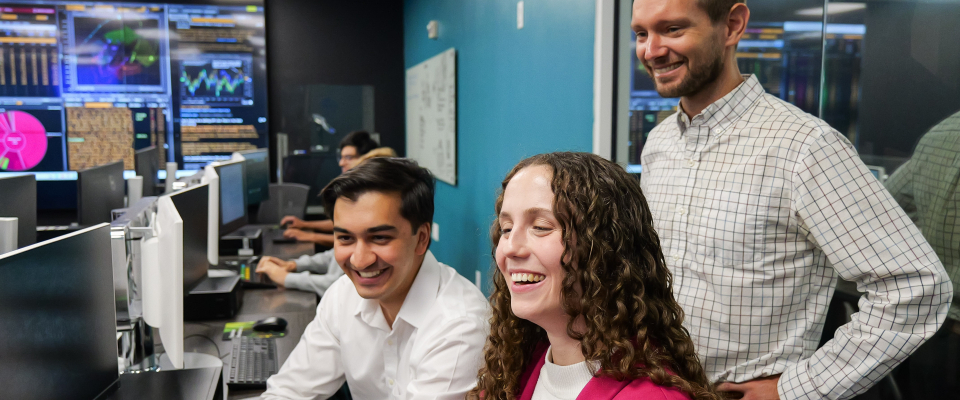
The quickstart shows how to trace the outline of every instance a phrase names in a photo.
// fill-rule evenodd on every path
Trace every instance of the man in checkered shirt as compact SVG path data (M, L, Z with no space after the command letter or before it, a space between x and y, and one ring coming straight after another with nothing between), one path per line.
M741 76L736 61L736 47L750 19L748 6L734 0L634 0L632 27L637 35L637 54L662 97L680 97L679 112L652 130L642 152L642 186L653 215L667 263L674 275L674 293L686 314L685 322L706 372L722 391L739 392L748 400L847 398L866 391L935 332L945 319L953 288L936 254L913 223L859 159L850 142L824 122L765 92L754 76ZM867 294L859 302L860 310L822 349L817 347L838 274Z

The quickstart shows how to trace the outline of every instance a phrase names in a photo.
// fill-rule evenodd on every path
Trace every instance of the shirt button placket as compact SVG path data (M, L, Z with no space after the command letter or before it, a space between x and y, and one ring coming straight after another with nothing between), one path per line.
M683 193L676 207L677 232L681 237L675 241L675 251L671 256L675 265L679 267L686 251L686 245L690 235L689 212L692 202L693 187L696 183L697 171L699 156L699 150L685 151L686 160L684 160L685 184L683 184Z
M396 345L396 341L393 337L393 333L386 338L386 344L384 347L384 374L385 381L392 394L396 396L399 395L399 388L395 380L399 366L399 353Z

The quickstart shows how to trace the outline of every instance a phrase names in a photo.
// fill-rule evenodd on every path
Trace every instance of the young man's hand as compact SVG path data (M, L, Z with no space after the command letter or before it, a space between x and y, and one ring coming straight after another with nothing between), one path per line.
M781 375L759 378L742 383L735 383L725 382L716 387L719 392L731 392L732 396L728 398L738 398L744 400L779 400L779 396L777 386L780 376Z

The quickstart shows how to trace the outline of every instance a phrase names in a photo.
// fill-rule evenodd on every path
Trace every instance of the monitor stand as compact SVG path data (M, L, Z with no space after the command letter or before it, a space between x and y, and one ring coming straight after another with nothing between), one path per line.
M255 225L248 225L221 237L219 248L221 256L251 256L257 254L262 254L263 238L263 228Z
M215 356L203 353L184 352L183 357L184 366L183 369L217 368L223 368L223 361ZM174 368L167 354L163 353L160 357L159 362L159 366L160 370L172 370Z

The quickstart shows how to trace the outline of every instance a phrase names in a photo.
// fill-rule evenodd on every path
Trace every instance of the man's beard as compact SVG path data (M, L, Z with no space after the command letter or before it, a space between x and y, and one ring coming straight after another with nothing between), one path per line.
M666 98L675 98L693 95L701 91L706 86L717 80L722 72L723 68L723 48L720 46L713 47L718 50L710 59L708 63L696 67L691 63L689 57L687 60L688 73L679 84L671 88L665 88L654 77L655 88L660 96Z

